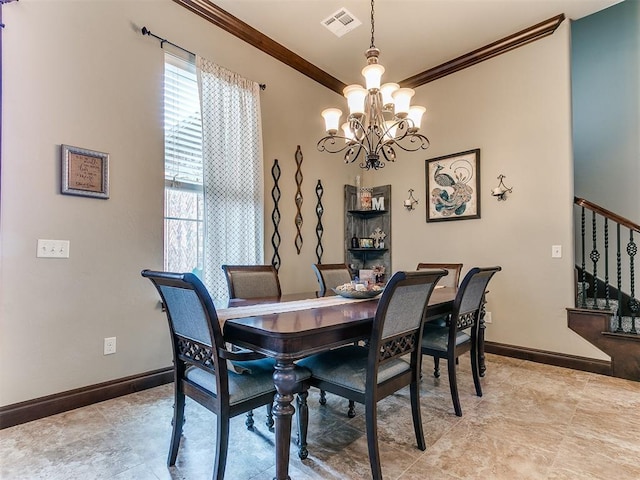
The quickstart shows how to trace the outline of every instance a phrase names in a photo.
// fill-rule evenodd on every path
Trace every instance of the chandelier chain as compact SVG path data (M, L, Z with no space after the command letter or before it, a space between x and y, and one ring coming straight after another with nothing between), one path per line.
M370 48L375 48L374 39L374 0L371 0L371 39Z

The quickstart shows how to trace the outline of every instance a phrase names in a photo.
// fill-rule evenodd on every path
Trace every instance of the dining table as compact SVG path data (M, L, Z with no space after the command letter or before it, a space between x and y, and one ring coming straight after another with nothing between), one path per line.
M240 299L230 300L228 308L218 310L218 315L223 325L223 333L225 342L259 352L275 360L273 379L276 390L273 409L275 424L275 480L288 480L292 417L295 410L292 404L293 394L296 390L295 361L330 349L370 338L379 297L357 300L339 297L317 297L314 293L288 295L277 298L244 300ZM456 288L442 287L433 290L424 320L445 316L452 311Z

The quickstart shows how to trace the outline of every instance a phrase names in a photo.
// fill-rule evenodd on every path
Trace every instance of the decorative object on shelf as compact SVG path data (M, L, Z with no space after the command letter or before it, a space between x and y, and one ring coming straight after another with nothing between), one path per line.
M360 238L359 241L359 248L374 248L374 242L373 238Z
M410 189L408 190L409 196L404 202L404 207L409 211L411 211L415 209L415 205L418 204L418 200L414 198L413 194L414 190Z
M297 190L295 196L296 210L295 223L297 232L294 242L298 256L301 253L301 249L303 244L303 240L301 231L303 220L301 209L303 201L303 196L301 190L301 185L303 180L303 176L301 171L301 167L303 159L303 155L300 146L298 145L295 153L296 169L295 177Z
M384 248L383 240L386 238L387 234L383 231L378 226L370 236L374 241L374 247L377 248ZM382 247L381 245L382 242Z
M374 274L372 269L359 269L358 275L359 281L359 282L365 284L363 285L367 286L370 284L374 284Z
M271 243L273 247L274 251L271 262L277 271L279 270L281 263L281 259L279 253L279 248L281 241L281 237L278 229L281 217L279 209L279 201L281 197L281 192L278 183L281 175L281 171L277 159L274 159L274 163L271 170L272 177L274 181L274 185L271 191L271 195L274 202L274 207L271 216L274 228L274 231L271 238Z
M374 279L376 284L380 284L384 283L385 278L385 267L382 265L374 265L372 271L373 269Z
M362 154L364 158L360 162L359 166L364 169L372 169L377 170L385 166L385 162L381 161L380 154L388 162L394 162L396 158L396 147L406 151L413 151L429 148L429 140L419 133L422 117L426 109L420 106L409 106L415 91L409 88L401 88L395 83L380 84L385 68L377 62L380 50L375 47L374 36L374 0L371 0L371 40L370 47L365 53L368 65L361 71L365 78L366 88L359 85L349 85L343 91L348 103L350 112L346 123L339 127L342 111L336 108L325 109L322 113L325 123L327 135L320 140L317 145L318 150L333 153L339 153L346 150L344 157L345 164L353 162ZM337 135L340 127L344 133Z
M351 248L359 248L359 241L358 237L354 236L351 239Z
M506 193L512 193L512 187L508 187L503 183L503 179L507 177L501 173L497 178L499 182L498 186L492 190L492 196L497 197L498 201L506 201L507 198Z
M426 221L431 222L480 218L480 149L466 151L426 160L426 176L427 196L430 200L428 205Z
M109 155L110 154L62 144L61 147L61 194L81 196L103 199L109 199Z
M323 263L321 262L323 251L322 241L323 231L323 227L321 219L324 211L323 206L321 201L324 190L320 179L319 179L316 186L315 190L317 199L316 209L317 221L316 230L317 244L316 249L317 263L319 264Z
M360 210L372 210L372 188L360 187Z
M384 211L384 206L385 204L383 195L378 197L373 197L372 200L372 208L373 210Z

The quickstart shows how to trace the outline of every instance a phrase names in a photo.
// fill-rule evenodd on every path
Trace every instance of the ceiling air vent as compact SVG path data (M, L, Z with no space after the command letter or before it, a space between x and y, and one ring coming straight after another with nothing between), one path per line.
M338 37L340 37L354 29L363 23L360 21L345 8L342 8L329 16L320 23L324 26Z

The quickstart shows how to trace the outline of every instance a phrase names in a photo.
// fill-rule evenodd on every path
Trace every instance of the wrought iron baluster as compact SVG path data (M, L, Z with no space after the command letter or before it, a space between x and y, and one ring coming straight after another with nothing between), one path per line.
M616 330L618 332L622 332L622 284L621 251L621 240L620 225L618 222L617 227L617 252L616 254L617 258L616 262L617 274L618 303L617 327Z
M593 265L593 308L599 309L597 302L597 262L599 261L600 255L597 249L597 230L596 213L592 211L592 250L590 254L590 259Z
M627 254L629 255L630 269L630 293L629 308L631 312L631 328L633 333L639 333L637 327L637 317L640 310L640 303L635 296L635 282L634 259L637 252L637 247L633 237L633 230L630 229L630 239L627 248Z
M586 259L585 255L586 223L586 215L585 208L583 205L581 208L581 277L581 281L582 285L581 291L580 306L584 308L586 305Z
M604 220L604 245L605 253L604 257L605 261L605 304L607 309L610 309L609 301L610 297L609 282L609 249L608 226L608 220L606 217Z

